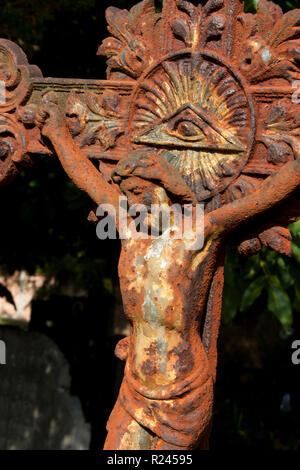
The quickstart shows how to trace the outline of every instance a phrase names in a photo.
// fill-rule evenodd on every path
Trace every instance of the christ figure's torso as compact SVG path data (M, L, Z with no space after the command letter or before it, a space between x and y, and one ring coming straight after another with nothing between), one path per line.
M189 249L190 241L161 237L150 240L124 240L119 265L121 289L125 313L132 325L131 338L128 355L128 361L132 373L151 396L151 389L156 397L169 393L170 384L182 381L197 369L203 374L203 381L207 380L209 373L208 360L200 336L200 325L216 263L220 243L211 238L201 250L193 251Z

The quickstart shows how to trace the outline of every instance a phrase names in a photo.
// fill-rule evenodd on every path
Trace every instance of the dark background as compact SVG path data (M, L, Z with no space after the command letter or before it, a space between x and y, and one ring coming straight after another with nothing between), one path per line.
M24 269L31 273L42 272L50 279L55 276L56 284L43 288L34 301L30 330L44 333L55 341L69 362L72 380L72 393L80 397L85 416L92 428L91 449L100 449L105 439L105 424L117 395L122 373L122 364L114 358L113 351L119 337L114 334L112 320L119 305L117 270L120 242L112 240L100 241L96 238L95 227L86 220L92 204L66 177L57 160L41 158L34 167L24 173L11 185L1 189L1 207L2 225L0 233L0 266L8 272ZM299 226L294 226L294 258L290 260L276 254L264 252L249 260L240 258L234 246L228 248L223 319L219 348L219 360L214 427L211 442L211 449L253 449L276 450L300 448L299 366L293 365L291 361L293 339L300 339L299 311L300 305L299 259L296 248L300 245ZM16 42L23 48L31 63L39 65L44 76L105 79L105 62L95 55L98 47L107 34L104 12L109 5L130 8L137 1L119 0L100 1L92 0L16 0L12 1L2 0L0 8L0 36ZM280 281L276 291L281 301L280 310L274 310L268 301L274 275ZM83 290L83 295L71 297L63 294L63 286L71 286L76 291ZM288 393L291 399L291 407L280 408L283 396ZM286 10L297 6L292 2L279 2ZM255 2L248 2L247 8L255 10Z

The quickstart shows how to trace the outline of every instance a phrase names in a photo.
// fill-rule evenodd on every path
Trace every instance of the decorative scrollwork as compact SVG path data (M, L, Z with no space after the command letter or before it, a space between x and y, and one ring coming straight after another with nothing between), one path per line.
M25 135L20 125L14 117L8 114L2 114L0 117L0 186L8 183L15 177L18 172L18 164L23 161L26 150L26 142Z
M32 78L37 77L43 77L38 67L29 65L28 61L26 56L20 47L8 40L0 39L0 112L6 112L11 111L24 102L29 92Z

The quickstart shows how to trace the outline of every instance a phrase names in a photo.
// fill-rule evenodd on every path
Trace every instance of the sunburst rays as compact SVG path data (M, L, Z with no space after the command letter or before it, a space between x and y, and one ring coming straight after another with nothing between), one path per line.
M177 168L194 191L201 198L206 197L213 191L219 191L223 189L226 178L232 178L246 161L250 132L250 111L248 102L242 87L236 78L222 65L204 58L200 61L194 61L188 53L183 57L164 61L158 66L141 81L136 97L133 120L133 132L134 136L142 135L161 122L165 129L169 118L182 108L188 104L201 111L204 121L206 115L208 124L215 123L215 129L221 129L221 138L215 140L215 148L210 144L210 149L194 149L188 141L177 148L173 143L171 163ZM243 150L230 152L220 145L221 139L238 142ZM165 140L160 141L159 131L154 145L162 148L165 144ZM142 142L147 144L147 137Z

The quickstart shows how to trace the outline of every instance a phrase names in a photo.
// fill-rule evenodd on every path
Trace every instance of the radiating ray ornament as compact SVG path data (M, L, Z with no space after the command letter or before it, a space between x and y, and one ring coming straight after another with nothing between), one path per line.
M96 215L113 206L113 211L120 211L119 196L126 196L130 210L143 204L147 211L146 224L139 233L154 229L158 236L122 239L119 273L124 312L130 324L130 335L118 343L115 355L126 362L123 381L107 426L106 450L173 450L208 449L212 423L217 361L217 342L221 317L225 248L229 237L236 242L240 253L247 256L258 253L264 246L291 257L291 236L287 226L299 218L300 154L300 10L293 10L284 15L280 7L267 0L259 0L257 14L245 14L243 0L164 0L162 12L157 12L154 0L143 0L128 11L110 7L106 14L110 36L99 47L98 54L107 58L107 80L83 80L43 78L39 68L29 65L23 50L9 41L0 39L0 185L8 184L22 168L34 163L41 155L58 157L67 174L80 189L85 191L98 206L105 203L105 210L91 212L90 221L99 222ZM150 206L185 208L188 203L191 214L200 203L204 206L204 233L180 233L175 215L166 231L152 216ZM197 246L201 234L205 245Z
M128 131L134 143L148 145L166 150L165 156L179 171L187 183L196 194L199 201L204 200L221 191L239 174L247 162L253 142L253 128L254 118L253 107L246 94L241 78L229 69L217 55L205 53L193 53L185 51L168 57L141 77L134 95L130 118L132 124Z

